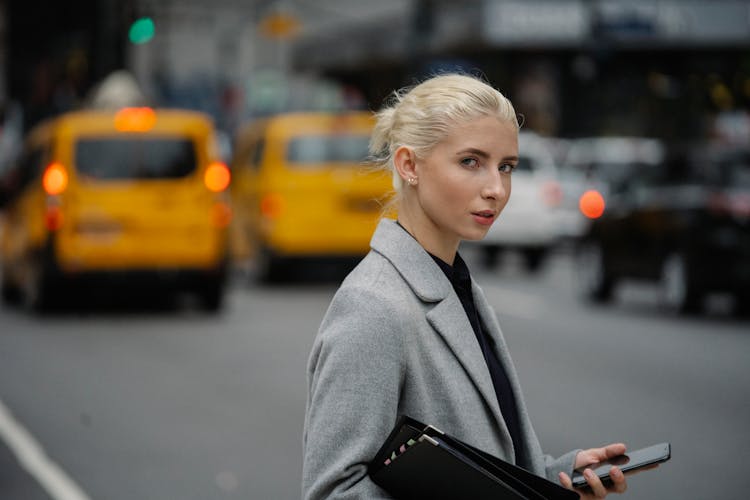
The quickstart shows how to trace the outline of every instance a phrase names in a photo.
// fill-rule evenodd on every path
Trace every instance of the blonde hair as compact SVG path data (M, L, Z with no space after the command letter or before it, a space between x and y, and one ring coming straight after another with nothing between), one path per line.
M393 187L398 199L404 183L393 165L393 154L400 146L410 147L418 157L422 157L447 136L452 126L485 116L492 116L519 126L518 118L510 101L500 92L476 77L458 74L445 74L433 77L411 88L402 89L393 93L384 108L376 114L377 121L371 139L369 148L371 159L375 166L391 172Z

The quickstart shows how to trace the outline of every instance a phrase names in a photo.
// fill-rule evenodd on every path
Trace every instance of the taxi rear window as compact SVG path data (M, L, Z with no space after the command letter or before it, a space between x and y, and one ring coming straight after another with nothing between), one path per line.
M366 159L368 153L369 135L337 135L331 136L321 135L311 136L294 137L289 143L287 150L287 162L298 164L335 163L359 163Z
M107 180L122 179L152 179L177 178L186 176L195 170L197 166L195 149L192 140L180 138L137 138L83 138L78 140L75 146L75 165L79 173L90 178Z

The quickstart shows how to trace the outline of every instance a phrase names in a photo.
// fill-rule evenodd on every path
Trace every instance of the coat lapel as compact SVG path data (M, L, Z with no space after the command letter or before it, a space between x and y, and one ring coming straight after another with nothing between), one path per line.
M460 302L455 293L451 293L431 310L426 315L428 321L439 334L459 361L469 377L485 401L499 425L506 442L511 443L511 438L501 414L499 406L487 365L476 337Z
M390 261L421 300L435 305L426 315L426 319L437 332L459 362L494 416L503 439L512 450L511 437L501 413L488 368L475 335L461 304L450 283L442 271L425 250L406 231L391 220L383 219L378 226L371 242L372 249L380 253ZM480 310L480 315L485 323L489 324L487 310ZM504 364L507 359L500 357Z
M519 420L522 432L525 436L527 444L533 436L533 430L528 419L528 414L521 388L516 372L495 313L491 306L487 301L481 288L475 283L472 284L473 294L478 313L487 331L486 333L493 339L495 346L495 351L505 371L513 392L519 416Z

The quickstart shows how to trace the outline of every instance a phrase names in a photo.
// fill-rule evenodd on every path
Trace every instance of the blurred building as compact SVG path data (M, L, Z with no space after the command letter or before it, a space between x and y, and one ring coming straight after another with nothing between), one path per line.
M0 75L0 98L22 104L26 127L49 115L81 105L95 85L115 70L129 69L153 104L201 109L213 115L221 129L230 132L245 119L286 109L378 108L389 92L439 70L458 69L482 74L512 98L528 127L548 135L577 136L610 133L671 138L726 133L743 135L750 99L750 0L463 0L315 0L83 0L75 2L0 0Z
M79 105L91 84L124 64L124 45L121 41L121 33L126 29L123 25L129 3L115 0L83 0L72 2L6 0L0 3L0 12L4 22L0 44L2 56L2 104L18 103L24 110L24 123L27 128L43 118Z
M294 45L293 66L300 70L314 70L361 88L376 108L389 90L445 68L456 68L484 74L512 98L530 128L552 135L586 135L606 133L659 136L669 138L709 134L715 115L747 108L750 101L750 2L743 0L502 0L471 0L460 2L445 0L392 0L392 12L378 18L354 20L346 15L331 16L330 24L304 34ZM337 1L343 12L350 11L352 2Z
M114 71L125 69L132 73L152 104L197 109L213 115L222 129L230 131L247 117L303 107L332 108L364 106L354 93L314 74L293 72L289 57L292 40L297 33L316 25L319 12L306 6L307 2L280 2L272 0L179 0L84 0L70 4L51 0L40 2L7 1L0 3L0 34L5 18L7 29L0 45L0 62L5 52L9 58L2 80L7 86L6 98L21 102L26 113L27 128L48 116L84 105L91 90Z

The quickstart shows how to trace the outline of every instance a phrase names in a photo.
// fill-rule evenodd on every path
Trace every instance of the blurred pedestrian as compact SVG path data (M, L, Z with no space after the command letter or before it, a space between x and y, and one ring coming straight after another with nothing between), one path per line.
M543 454L529 418L517 377L495 314L458 253L460 241L482 239L510 198L512 173L518 161L518 120L512 104L498 91L475 77L454 74L434 77L410 89L395 93L392 105L379 112L370 147L379 164L392 171L398 220L382 219L371 240L371 251L340 286L323 320L308 361L309 390L304 433L303 497L307 499L330 498L390 498L367 476L367 466L395 424L400 413L432 425L465 442L570 488L572 470L626 452L623 443L586 450L574 450L557 459ZM618 468L612 471L613 483L607 490L597 476L589 476L586 497L604 497L610 491L623 492L627 483Z

